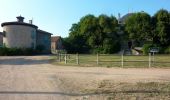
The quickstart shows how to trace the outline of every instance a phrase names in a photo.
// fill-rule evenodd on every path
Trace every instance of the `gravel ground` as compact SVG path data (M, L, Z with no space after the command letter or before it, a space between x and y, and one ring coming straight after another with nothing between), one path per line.
M85 67L63 66L59 66L53 65L49 63L49 56L22 56L2 57L1 55L0 60L0 100L110 100L114 99L110 95L102 93L96 93L96 91L102 88L103 89L107 88L108 91L108 86L115 85L115 87L119 87L115 84L125 83L123 84L129 83L127 84L145 83L153 82L166 83L170 82L170 69L156 69L152 68L148 69L142 68L143 69L132 68L128 69L116 68L89 67ZM135 100L139 97L131 97ZM104 86L100 85L104 83Z

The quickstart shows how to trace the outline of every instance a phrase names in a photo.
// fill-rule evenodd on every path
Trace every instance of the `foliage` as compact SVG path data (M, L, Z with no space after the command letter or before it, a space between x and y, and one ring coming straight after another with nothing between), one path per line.
M70 30L69 37L64 39L64 41L65 49L66 49L68 53L98 53L96 52L105 53L114 53L120 50L116 50L119 49L117 45L114 44L118 44L119 37L118 37L116 28L118 27L117 19L113 16L101 15L98 17L93 16L95 15L87 15L83 17L82 17L78 23L72 25L71 29Z
M168 47L166 47L163 52L166 54L170 54L170 46Z
M170 44L169 45L170 41L170 13L167 12L169 11L163 9L159 10L153 17L154 29L155 34L154 35L154 42L163 46L169 46Z
M45 49L44 45L37 45L36 48L36 52L38 53L42 53Z
M118 21L117 20L114 16L108 16L103 14L98 16L98 17L95 16L90 14L83 17L82 17L78 23L73 24L70 30L69 37L65 38L64 41L65 49L66 49L68 53L115 53L119 51L120 49L121 44L125 42L132 41L133 43L133 47L138 46L143 46L144 52L144 53L148 53L147 49L149 48L149 44L143 45L147 42L151 42L151 44L155 44L159 46L161 49L162 47L161 52L168 52L168 49L167 49L170 45L170 14L167 10L161 9L155 15L151 17L148 13L142 12L144 11L131 14L130 16L125 19L125 25L118 25ZM124 34L119 34L119 33L123 33Z
M127 18L126 22L126 26L125 29L129 34L129 38L135 40L135 41L148 40L150 39L152 35L151 32L151 19L150 15L144 12L137 12L139 13L134 13L134 14Z
M147 55L149 52L150 48L155 47L159 48L160 52L162 52L162 49L159 45L155 44L144 44L142 50L143 50L143 54Z
M147 55L149 52L149 50L152 46L152 44L144 44L142 49L143 53Z
M35 50L31 48L13 48L1 47L0 50L0 56L9 56L22 55L33 55L37 54L36 50Z

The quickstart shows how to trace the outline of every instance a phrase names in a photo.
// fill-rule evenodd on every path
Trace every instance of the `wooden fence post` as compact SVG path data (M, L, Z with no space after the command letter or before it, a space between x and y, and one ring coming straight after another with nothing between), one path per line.
M61 54L59 52L59 62L61 62Z
M76 57L77 65L79 65L79 56L78 52Z
M67 64L67 54L65 52L65 64Z
M155 53L153 51L152 60L152 66L154 66L155 57Z
M151 53L149 53L149 69L151 66Z
M99 65L99 54L97 52L97 65Z
M123 69L124 66L124 58L122 53L121 60L121 65Z

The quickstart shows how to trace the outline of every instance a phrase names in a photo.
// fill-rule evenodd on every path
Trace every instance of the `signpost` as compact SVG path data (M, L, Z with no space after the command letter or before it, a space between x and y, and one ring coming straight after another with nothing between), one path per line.
M154 59L155 53L158 53L159 52L159 48L157 47L152 47L149 49L149 53L153 54L150 56L152 56L152 60L149 60L153 62L153 65L154 63L155 57ZM150 65L151 67L151 64Z

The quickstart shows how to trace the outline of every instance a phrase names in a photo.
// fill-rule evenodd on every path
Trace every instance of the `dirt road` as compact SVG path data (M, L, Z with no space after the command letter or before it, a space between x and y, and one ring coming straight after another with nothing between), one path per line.
M115 83L126 83L147 82L170 82L170 69L156 69L152 68L148 69L137 69L133 68L129 69L113 68L88 67L58 66L53 65L49 63L49 56L23 56L17 57L0 57L0 100L96 100L107 100L106 96L104 96L100 93L96 94L90 91L99 88L100 82L111 81Z

